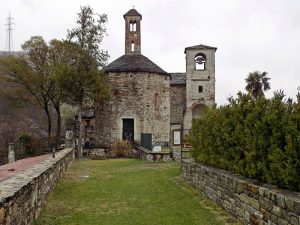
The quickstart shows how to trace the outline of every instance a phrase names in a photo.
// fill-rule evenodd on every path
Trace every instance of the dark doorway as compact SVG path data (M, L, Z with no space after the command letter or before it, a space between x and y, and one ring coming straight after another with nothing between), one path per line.
M132 143L133 143L134 139L134 119L123 119L123 129L122 138L123 140L127 140Z

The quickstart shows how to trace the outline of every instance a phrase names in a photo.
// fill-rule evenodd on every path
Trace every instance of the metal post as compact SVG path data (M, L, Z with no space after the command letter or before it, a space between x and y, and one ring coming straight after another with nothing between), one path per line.
M52 150L52 158L55 158L55 155L56 149L53 145Z
M15 161L15 156L14 143L9 143L8 154L8 163L11 163Z

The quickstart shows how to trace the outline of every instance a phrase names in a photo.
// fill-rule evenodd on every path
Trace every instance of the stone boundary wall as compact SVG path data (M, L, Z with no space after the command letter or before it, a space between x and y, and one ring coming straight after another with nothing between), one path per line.
M60 151L56 153L56 158L50 158L40 162L22 172L7 178L0 182L0 225L23 225L32 224L34 219L38 217L45 202L48 194L54 187L63 174L74 157L74 153L73 149L69 148Z
M226 171L208 166L199 163L195 163L193 159L182 160L181 175L185 180L231 214L241 220L244 224L263 225L300 225L300 193L296 192L292 192L285 190L281 190L272 185L261 183L255 180L246 178L242 176L236 175Z
M135 153L137 158L150 162L168 162L173 160L173 157L171 157L170 153L164 152L153 152L141 146L134 146L135 151L136 149L136 153Z

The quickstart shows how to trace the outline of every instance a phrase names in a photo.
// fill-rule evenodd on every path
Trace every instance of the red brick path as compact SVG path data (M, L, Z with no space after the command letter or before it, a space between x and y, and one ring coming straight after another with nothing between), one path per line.
M50 157L52 157L52 154L47 154L43 155L34 157L27 158L20 160L16 161L12 163L1 166L0 167L0 181L1 181L6 178L16 174L20 172L21 171L23 171L28 168L33 166L33 165Z

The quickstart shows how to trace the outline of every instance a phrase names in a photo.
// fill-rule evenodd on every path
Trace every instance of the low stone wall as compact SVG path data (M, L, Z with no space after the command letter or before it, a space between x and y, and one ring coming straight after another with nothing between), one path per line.
M56 158L50 158L43 161L26 170L4 180L0 182L0 225L19 225L32 224L34 219L38 217L48 194L52 190L59 179L61 178L69 164L73 159L74 151L70 148L56 153Z
M178 154L173 154L173 156L169 155L171 154L167 152L153 152L143 147L139 146L134 146L131 152L125 157L130 158L137 158L150 162L168 162L173 160L178 159ZM89 152L88 157L91 159L97 159L95 160L103 159L116 158L116 155L111 151L107 148L95 148Z
M137 158L142 159L149 162L168 162L173 160L173 157L171 157L170 153L164 152L153 152L143 147L139 146L135 146L134 149L136 150L136 154L135 152Z
M207 196L234 216L240 219L244 224L273 225L300 225L300 193L296 192L291 192L284 190L280 190L272 185L264 184L254 180L245 178L241 176L235 175L229 172L204 165L199 163L195 163L192 159L182 160L181 175L185 180Z

